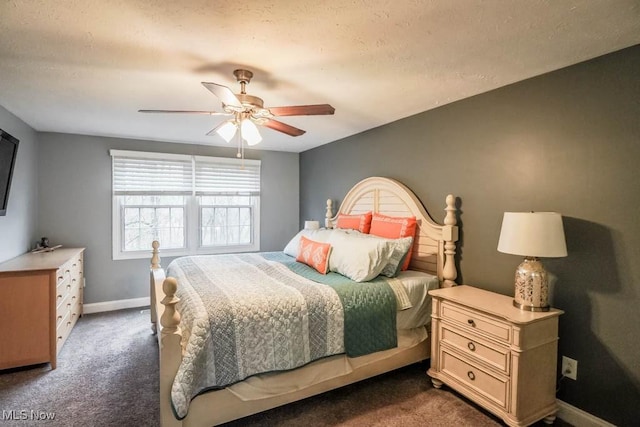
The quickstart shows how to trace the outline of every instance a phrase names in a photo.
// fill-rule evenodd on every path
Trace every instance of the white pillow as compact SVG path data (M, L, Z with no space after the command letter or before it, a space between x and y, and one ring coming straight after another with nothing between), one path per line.
M392 278L397 276L400 272L403 263L413 242L413 237L407 237L395 239L390 239L368 234L362 233L356 230L346 229L341 229L336 231L352 239L365 239L376 240L389 246L387 256L387 263L379 274Z
M339 273L357 282L369 281L379 275L387 265L394 250L394 245L389 244L387 239L368 238L354 232L347 232L343 230L336 230L330 236L328 241L332 246L332 250L329 261L329 267L330 271Z
M294 236L289 242L286 246L283 251L286 254L295 258L297 258L300 244L300 237L303 235L308 238L315 241L325 243L328 241L329 237L334 231L333 229L319 229L313 230L307 229L303 229Z

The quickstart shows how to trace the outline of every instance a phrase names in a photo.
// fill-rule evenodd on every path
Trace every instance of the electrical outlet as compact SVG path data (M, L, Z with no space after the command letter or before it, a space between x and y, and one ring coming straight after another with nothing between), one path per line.
M577 380L577 368L578 364L577 360L572 359L564 356L562 358L562 365L561 372L565 377L570 379Z

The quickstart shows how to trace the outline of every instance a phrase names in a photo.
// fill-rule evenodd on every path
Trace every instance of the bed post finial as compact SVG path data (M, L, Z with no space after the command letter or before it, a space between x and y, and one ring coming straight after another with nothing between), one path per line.
M332 199L331 201L331 199L327 199L326 206L325 223L325 227L329 229L334 227L333 226L331 218L333 217Z
M161 317L162 333L165 334L171 334L177 332L181 317L175 306L180 300L175 294L177 290L177 280L172 277L164 279L163 286L163 291L165 296L161 302L166 307Z
M455 206L455 197L450 194L446 198L446 214L443 227L444 251L445 257L443 271L443 287L450 287L456 285L455 280L457 277L457 272L455 264L456 242L458 239L458 231L456 214L457 210Z
M154 270L161 268L160 262L161 260L159 254L159 242L155 239L152 243L152 248L151 269Z

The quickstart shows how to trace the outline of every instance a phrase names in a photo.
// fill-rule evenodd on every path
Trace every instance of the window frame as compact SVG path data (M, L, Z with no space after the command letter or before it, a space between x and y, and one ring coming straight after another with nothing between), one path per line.
M221 207L229 209L230 208L248 208L251 213L251 218L255 219L257 214L259 217L260 201L259 196L251 195L253 196L242 196L245 197L250 197L253 203L247 204L220 205L202 204L199 198L197 203L198 219L198 250L206 252L217 251L221 248L237 248L239 252L243 252L252 251L256 240L256 231L259 236L259 225L255 224L255 220L252 221L250 234L252 243L222 246L210 245L204 245L202 241L202 230L204 226L202 220L202 208L216 208Z
M256 160L198 156L118 150L110 150L112 161L112 260L123 260L148 258L151 250L124 251L122 246L124 241L125 225L125 216L124 212L126 205L122 203L123 195L115 193L114 186L113 157L126 157L153 160L191 160L191 194L184 194L184 230L185 248L162 248L162 241L160 241L160 248L163 256L168 257L195 255L251 252L260 251L260 192L249 194L219 194L226 195L251 196L252 204L241 206L248 206L252 214L252 221L251 244L246 244L219 246L203 246L201 239L202 220L201 215L202 206L210 206L200 204L200 196L205 195L218 195L216 194L199 194L196 190L196 162L214 162L219 161L225 164L250 164L257 169L258 180L261 187L261 160ZM158 195L150 193L136 192L140 195ZM161 207L165 205L146 205L146 207Z

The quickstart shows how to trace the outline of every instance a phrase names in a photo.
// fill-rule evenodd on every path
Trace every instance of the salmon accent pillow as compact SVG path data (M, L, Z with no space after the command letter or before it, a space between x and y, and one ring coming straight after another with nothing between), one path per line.
M415 216L407 217L393 217L375 213L372 217L370 230L370 234L391 239L396 239L406 237L411 237L415 238L415 234L417 222ZM408 269L412 254L413 244L409 249L409 250L401 269L403 271Z
M300 246L300 240L301 236L305 236L309 239L314 240L318 242L327 242L331 234L337 230L331 229L320 229L316 230L302 229L288 242L283 251L286 254L294 258L296 258L299 252Z
M337 219L336 228L345 229L353 229L365 234L369 234L372 220L372 212L367 212L367 213L355 215L351 215L339 214Z
M322 274L327 274L329 267L329 257L331 250L331 244L319 242L306 238L308 237L302 236L300 238L300 246L296 260L312 267Z

